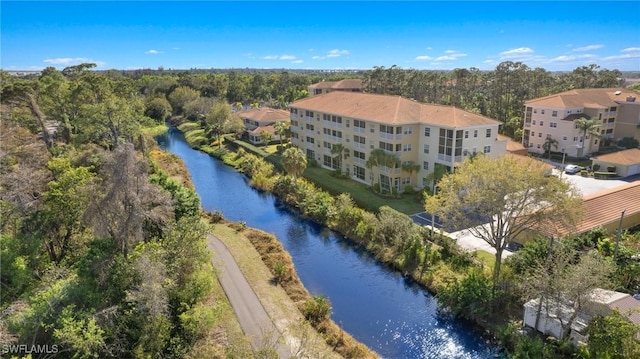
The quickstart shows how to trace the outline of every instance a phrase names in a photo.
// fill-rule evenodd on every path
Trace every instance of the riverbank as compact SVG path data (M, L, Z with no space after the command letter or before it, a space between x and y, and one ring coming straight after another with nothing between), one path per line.
M425 234L404 215L387 207L374 214L355 207L346 194L333 197L301 179L293 181L291 176L274 173L271 165L245 151L231 152L222 147L200 146L201 151L197 151L184 140L188 137L173 131L166 139L159 139L161 146L184 158L203 199L203 206L210 211L222 211L232 219L274 233L294 258L306 285L315 293L326 295L337 305L334 317L349 332L357 333L359 339L389 357L440 357L442 351L455 350L453 354L471 358L482 358L493 353L496 348L486 342L469 323L463 323L438 311L438 304L431 294L416 285L407 272L390 270L391 266L373 258L371 248L378 248L388 259L397 261L421 274L424 279L432 277L434 283L442 282L456 274L452 269L477 268L472 259L452 255L451 251L456 249L455 244L449 242L439 245L424 241ZM241 171L233 170L218 160L208 159L206 152L221 151L224 162L231 162ZM340 236L338 232L355 236L362 241L363 245L355 245L353 240Z
M302 311L306 303L314 299L298 278L291 258L276 238L269 234L238 223L230 222L218 217L214 220L210 214L206 219L214 223L211 227L211 233L221 240L231 253L276 327L278 331L266 330L258 340L263 343L261 353L273 352L273 342L285 342L289 348L292 357L305 356L327 358L375 358L379 356L343 330L329 318L324 318L313 328L304 317ZM173 179L188 187L193 188L188 171L179 158L159 150L151 150L150 155L156 164ZM276 263L286 268L286 276L275 283L273 269ZM237 319L227 321L232 324L229 331L236 333L239 328ZM246 356L248 343L240 340L238 348ZM197 352L206 352L204 340L199 346ZM262 239L261 244L248 238ZM240 338L235 335L233 339L236 343Z

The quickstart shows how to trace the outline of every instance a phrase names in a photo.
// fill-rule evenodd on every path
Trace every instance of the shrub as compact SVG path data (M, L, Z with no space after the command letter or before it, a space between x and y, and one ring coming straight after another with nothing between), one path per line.
M316 326L321 322L329 317L331 313L331 308L330 303L327 297L323 296L314 296L313 299L307 300L304 305L303 309L303 313L305 317L312 325Z
M410 185L408 185L404 187L404 191L403 191L404 193L409 195L414 193L415 192L412 186Z
M373 191L377 193L380 193L380 184L378 183L374 183L372 187Z
M599 165L601 164L597 164L597 163L592 166L593 171L599 171L601 166Z

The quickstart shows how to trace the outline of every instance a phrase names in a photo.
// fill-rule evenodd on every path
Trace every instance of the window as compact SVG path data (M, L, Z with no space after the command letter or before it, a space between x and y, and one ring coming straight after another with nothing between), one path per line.
M313 117L314 115L315 114L311 111L306 111L305 114L307 117Z
M306 152L308 158L314 159L315 155L314 151L309 149L307 149Z
M462 152L463 130L456 130L454 135L454 130L450 130L440 129L440 133L438 151L438 155L451 156L461 156ZM455 142L453 141L455 136Z
M298 121L294 120L292 120L291 123L292 126L297 127L298 125Z
M545 114L545 110L543 108L541 111L541 114L545 115L543 114Z
M573 139L574 143L576 141L578 141L578 137L574 137Z
M370 125L370 132L373 133L375 132L375 125L371 124L373 125Z
M423 152L426 154L430 153L429 152L429 146L428 144L424 144Z
M310 143L314 143L315 142L314 138L307 136L306 139L306 141Z
M536 124L536 120L533 120L532 123L534 126Z
M427 186L427 179L428 178L424 177L422 179L422 185L423 187Z
M485 154L490 153L491 151L491 147L492 146L488 145L483 147L485 148L483 149Z
M332 157L328 155L324 155L323 158L323 165L327 167L332 167Z
M614 106L610 108L610 112L616 112L617 111L617 107L615 106Z
M400 144L396 144L395 146L395 150L396 152L400 152L402 148L402 145Z
M354 158L359 158L357 159L365 160L365 153L363 152L358 151L354 150L353 153Z
M547 139L551 139L552 138L551 134L547 134L546 137Z
M292 108L290 112L294 114L297 114L298 113L297 109L293 108Z
M394 146L393 145L393 144L380 141L379 144L379 148L388 151L393 151Z
M332 144L329 142L324 141L323 143L323 147L328 149L331 150L332 148Z
M544 125L544 121L540 121L540 126L542 127Z
M465 131L464 134L464 138L467 139L469 135L469 131Z
M429 170L429 162L425 161L423 163L423 169L425 170Z
M411 144L404 144L403 147L403 151L405 152L409 152L413 149L412 148Z
M380 125L379 127L379 131L382 133L392 134L394 133L394 129L393 126Z
M363 167L355 166L354 165L353 173L354 171L354 176L359 179L364 180L365 178L365 170Z
M408 127L404 127L404 134L407 135L412 134L412 127L410 126L406 126Z
M490 138L491 136L491 129L487 129L486 132L486 138Z
M430 129L429 127L425 127L424 130L424 136L426 137L430 137Z
M534 109L533 112L536 113L537 113L537 109Z
M535 132L533 130L531 133L532 138L533 137L535 136Z
M363 144L363 146L366 142L366 141L365 137L356 135L353 136L354 143Z
M552 111L552 117L557 117L557 111Z
M542 133L540 131L538 134L539 139L540 138L542 137Z
M609 118L608 121L608 123L612 123L615 122L615 118Z
M478 136L478 130L474 130L474 138L477 138Z
M364 121L358 120L354 120L354 127L357 128L365 129L366 125Z
M306 126L305 126L307 130L309 130L313 131L314 129L314 125L310 124L306 124Z
M551 122L550 125L551 128L557 128L557 123L553 122Z
M566 141L567 140L567 136L563 136L563 141Z
M541 145L539 144L538 143L536 147L539 149L541 148Z
M401 179L401 183L403 186L408 185L410 185L410 177L405 177Z

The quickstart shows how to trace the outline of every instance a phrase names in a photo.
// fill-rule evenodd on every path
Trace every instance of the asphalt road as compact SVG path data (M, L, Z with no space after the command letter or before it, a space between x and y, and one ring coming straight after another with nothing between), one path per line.
M267 313L228 249L218 238L212 235L208 235L208 247L215 252L212 262L218 272L218 279L230 302L233 309L244 332L250 340L253 349L257 351L273 344L280 358L287 358L291 357L290 349L284 344L276 341L282 336Z

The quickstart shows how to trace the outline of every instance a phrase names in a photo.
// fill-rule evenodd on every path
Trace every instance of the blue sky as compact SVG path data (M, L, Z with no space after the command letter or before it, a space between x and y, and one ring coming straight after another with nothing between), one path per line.
M551 71L570 71L577 67L594 63L606 69L640 70L640 1L606 2L549 1L525 2L518 1L486 2L479 1L419 2L381 2L375 1L337 2L245 2L149 2L15 2L1 1L1 67L5 70L35 70L50 66L61 68L83 62L96 62L101 69L163 68L168 69L217 68L370 69L377 66L423 69L447 69L475 67L489 71L502 61L521 61L531 67L541 67Z

